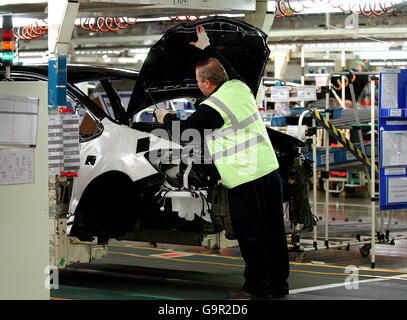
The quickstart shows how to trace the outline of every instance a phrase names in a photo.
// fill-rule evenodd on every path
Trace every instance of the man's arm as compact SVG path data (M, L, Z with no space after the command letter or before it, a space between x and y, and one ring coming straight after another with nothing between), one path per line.
M235 79L241 80L247 84L245 80L236 72L230 62L225 59L216 48L210 46L210 42L206 32L205 31L203 25L196 28L197 39L198 37L197 42L190 42L190 44L202 50L202 58L208 58L212 57L218 59L219 61L225 69L226 73L227 73L230 80Z
M200 105L195 112L190 115L186 120L181 120L174 114L167 113L163 118L163 122L169 131L171 132L173 123L178 122L180 127L180 131L182 132L187 129L194 129L198 130L201 135L202 140L203 138L204 130L209 129L213 130L222 127L224 123L222 116L214 109L208 106L204 105Z

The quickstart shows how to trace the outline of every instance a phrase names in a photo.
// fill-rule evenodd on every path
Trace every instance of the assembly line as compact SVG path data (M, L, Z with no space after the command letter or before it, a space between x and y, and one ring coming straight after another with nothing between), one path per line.
M142 308L151 310L152 317L248 316L266 312L276 303L304 300L405 300L407 296L407 142L406 1L288 1L236 0L232 1L94 0L7 0L0 4L1 48L0 69L0 300L143 300ZM260 310L246 300L257 300Z

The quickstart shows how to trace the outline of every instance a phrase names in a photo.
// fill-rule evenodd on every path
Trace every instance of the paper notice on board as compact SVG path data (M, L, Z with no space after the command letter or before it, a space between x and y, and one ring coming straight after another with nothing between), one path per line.
M286 134L296 138L304 141L305 139L305 134L307 127L308 126L302 126L301 129L301 138L298 137L298 133L299 129L298 126L287 126L286 130Z
M388 168L384 169L384 172L386 176L389 175L405 175L406 173L406 168Z
M299 86L295 89L297 89L297 101L316 101L317 99L316 90L316 86Z
M34 153L33 148L23 148L19 149L0 149L0 185L21 184L34 182Z
M270 88L270 101L273 102L288 102L290 97L289 93L290 87L286 86L276 86Z
M381 108L398 108L398 73L383 73L382 75L381 86Z
M407 166L407 131L382 131L382 167L401 166Z
M389 178L388 181L388 203L396 203L407 202L407 178L399 177L401 178Z
M48 160L49 174L58 174L62 172L78 172L80 167L80 155L79 132L79 115L68 114L66 115L48 115Z
M0 144L12 144L35 145L36 141L38 117L38 107L39 99L31 97L21 96L0 95Z

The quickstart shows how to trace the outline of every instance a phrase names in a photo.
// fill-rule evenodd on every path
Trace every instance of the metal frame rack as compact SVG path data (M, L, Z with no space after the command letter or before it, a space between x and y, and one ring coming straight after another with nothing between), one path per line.
M313 229L313 246L301 248L295 252L298 254L297 260L301 261L305 252L323 249L338 248L345 247L348 251L351 245L365 245L359 250L363 256L368 256L371 252L371 269L375 268L375 246L376 242L388 244L394 244L395 239L389 240L389 230L386 230L386 235L384 235L384 219L383 212L381 212L381 232L376 232L377 226L376 207L375 202L379 199L376 195L375 186L376 167L375 162L375 87L375 77L380 73L372 72L334 72L329 75L327 79L326 102L325 110L326 118L329 124L329 96L331 89L331 77L335 75L344 77L356 75L368 75L369 79L371 95L371 138L370 175L368 172L369 182L369 189L371 201L370 209L371 211L371 238L366 240L361 240L360 236L356 236L356 240L348 239L339 239L337 243L331 242L336 239L329 239L328 217L329 197L329 176L325 178L325 226L324 245L318 245L317 230L315 225ZM315 129L312 136L313 156L313 207L314 215L317 211L317 164L316 159L317 155L316 146L316 131ZM363 153L365 153L365 147L362 137L358 112L356 108L356 101L352 84L350 83L351 92L356 124L359 129L359 137ZM325 171L329 172L330 165L329 156L329 134L325 136L325 152L326 157L325 166ZM305 110L301 115L299 119L298 126L299 138L301 138L301 133L302 122L305 115L312 110ZM388 226L389 227L392 219L393 211L390 211ZM300 232L300 225L296 225L296 232L298 236ZM316 128L316 121L313 117L312 122L313 127ZM407 237L399 237L396 239L402 239Z

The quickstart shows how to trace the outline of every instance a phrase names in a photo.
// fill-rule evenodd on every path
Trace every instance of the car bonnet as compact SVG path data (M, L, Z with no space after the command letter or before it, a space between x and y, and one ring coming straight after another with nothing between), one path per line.
M232 18L215 16L190 22L181 22L167 31L160 40L152 46L143 64L131 96L127 112L130 119L136 113L149 106L162 101L183 97L203 97L197 86L195 78L195 65L201 56L201 50L188 43L197 40L195 28L200 25L204 26L210 40L211 45L216 48L231 64L236 71L246 82L254 94L256 95L270 51L266 43L267 35L257 28L246 23Z

